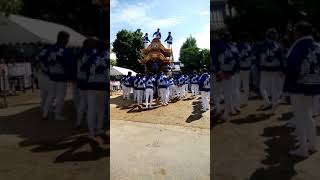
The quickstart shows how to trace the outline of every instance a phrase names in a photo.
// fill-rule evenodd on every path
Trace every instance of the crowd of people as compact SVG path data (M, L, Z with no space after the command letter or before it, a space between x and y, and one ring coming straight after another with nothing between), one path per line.
M279 32L274 28L268 29L264 40L257 42L249 42L249 33L240 33L239 38L232 38L231 34L227 31L223 31L215 41L212 48L214 72L213 97L216 120L229 121L231 116L235 116L241 113L241 108L248 106L250 93L256 89L258 89L257 93L262 97L263 102L257 110L266 111L270 111L271 115L275 115L281 102L289 103L292 108L294 116L288 121L287 126L295 129L294 134L297 138L298 148L289 152L290 155L302 157L307 157L309 153L317 151L315 122L313 118L319 114L320 110L319 105L320 101L319 97L320 93L320 53L319 34L311 24L304 21L295 24L294 29L286 34L283 38L279 38ZM222 97L224 102L224 108L221 107L222 101Z
M1 44L0 47L0 90L1 94L12 95L17 95L17 91L24 91L27 89L38 88L37 78L34 77L34 69L32 65L38 55L40 50L50 44L41 42L35 43L19 43ZM76 47L67 47L72 53L76 53L80 49Z
M19 43L14 44L0 45L0 92L4 93L5 91L7 95L17 95L16 90L23 90L31 88L32 84L31 61L34 57L38 48L43 45L40 43L31 43L29 44L25 43L21 44Z
M41 50L33 64L35 71L35 75L38 80L40 90L42 118L48 121L50 112L53 110L55 120L66 120L66 118L63 114L63 109L67 91L68 83L72 84L73 103L74 103L77 116L76 127L78 129L82 128L83 119L86 119L89 132L90 139L95 140L100 137L106 141L105 134L104 124L106 121L106 103L109 87L108 82L109 52L108 43L92 38L90 38L84 41L83 46L77 53L72 52L67 47L69 39L69 33L61 31L58 35L56 44L46 46Z
M186 98L189 91L191 91L193 98L201 94L202 108L203 111L208 111L210 106L209 107L210 95L210 76L207 69L203 69L201 75L195 71L190 75L182 74L182 73L174 75L167 76L163 71L158 74L154 74L150 73L146 75L138 74L133 78L130 71L127 76L126 76L121 79L121 84L123 92L123 99L129 100L132 98L131 94L133 91L133 99L138 105L142 105L145 101L145 107L150 109L154 103L154 100L159 96L162 106L167 106L169 102L175 99L180 100Z

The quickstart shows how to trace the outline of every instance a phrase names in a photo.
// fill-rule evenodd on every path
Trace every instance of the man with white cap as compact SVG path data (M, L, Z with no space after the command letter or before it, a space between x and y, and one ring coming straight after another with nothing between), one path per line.
M153 35L153 37L154 37L160 40L161 38L161 33L159 27L157 30Z
M142 104L143 102L144 96L144 92L146 88L145 80L144 79L142 75L140 74L138 74L137 77L136 93L137 98L137 102L138 104Z
M134 78L130 75L132 75L132 73L133 72L129 71L127 76L126 77L124 81L125 89L124 88L125 92L125 93L124 97L128 100L130 99L130 95L131 91L132 91Z
M143 38L144 46L146 49L148 46L148 44L150 41L148 37L148 33L147 32Z
M52 104L54 99L56 99L55 116L55 120L65 120L65 117L62 116L62 112L67 89L67 82L70 78L70 73L72 58L71 53L66 49L69 39L69 33L61 31L58 35L57 42L56 44L49 47L46 53L46 63L48 66L48 73L50 80L48 83L48 90L49 88L48 96L44 105L43 116L43 120L48 118L49 109Z
M226 31L222 33L221 41L217 46L217 61L215 64L216 72L216 76L222 79L221 82L222 87L224 95L224 102L225 110L221 120L229 121L230 115L235 115L237 110L234 103L235 99L234 92L233 93L235 82L233 77L238 70L239 65L239 61L238 59L239 57L237 48L231 42L231 36L230 32Z
M237 47L239 51L239 55L240 77L240 85L242 85L243 93L243 97L242 95L241 102L242 106L247 106L249 95L249 88L250 72L252 64L253 58L252 50L251 46L248 41L248 34L246 33L241 33L240 37L240 41L237 45Z
M281 78L283 70L284 55L281 48L279 43L276 41L278 34L276 30L272 28L266 32L266 40L262 44L260 50L260 56L258 61L261 74L260 85L260 91L264 101L264 104L260 107L262 111L272 108L272 113L274 113L279 103L281 92ZM269 96L273 97L271 102ZM270 92L271 94L267 93Z
M48 96L49 90L49 86L48 84L50 80L49 77L48 72L49 74L48 66L46 62L46 54L48 49L47 47L43 47L40 52L36 57L36 62L33 64L36 66L35 75L36 76L38 80L38 84L40 89L40 97L41 99L40 108L42 112L44 109L44 105Z
M171 33L172 32L168 32L168 35L164 42L167 42L167 46L168 48L172 48L172 44L173 40Z
M77 58L77 85L80 91L79 94L79 102L77 112L77 118L76 127L79 129L81 126L82 120L84 115L87 111L88 101L87 103L88 97L87 99L88 93L87 95L88 89L88 83L87 85L88 79L88 63L93 60L89 59L92 58L96 57L97 52L96 45L96 41L93 39L86 39L83 44L83 46Z
M159 76L157 86L158 84L158 89L160 96L162 104L163 105L168 105L167 96L168 81L167 77L162 71Z
M106 106L105 100L108 93L107 93L109 89L108 80L109 55L108 43L100 41L98 43L98 53L93 56L89 59L88 66L88 80L87 84L88 89L87 93L88 103L88 111L87 116L89 132L89 138L94 139L98 136L105 138L105 133L103 129L104 117Z
M203 74L200 76L199 81L199 88L201 93L202 109L204 111L208 111L210 108L210 103L209 105L210 99L210 76L207 69L203 69Z
M190 77L191 79L191 88L192 96L196 96L198 95L199 85L199 77L196 70L194 70L192 76Z
M294 118L297 134L297 138L299 145L298 149L289 152L290 155L306 158L309 154L309 152L313 152L317 151L316 129L314 121L312 117L312 105L313 96L320 95L320 47L315 42L311 35L312 27L308 22L303 21L296 24L294 28L294 32L296 40L289 50L287 57L288 59L286 68L285 91L290 93L294 98L293 106L295 118Z
M153 73L150 73L145 77L144 82L145 80L145 85L146 89L145 90L145 94L146 108L151 108L152 106L153 101L153 97L155 85L155 79L152 74Z

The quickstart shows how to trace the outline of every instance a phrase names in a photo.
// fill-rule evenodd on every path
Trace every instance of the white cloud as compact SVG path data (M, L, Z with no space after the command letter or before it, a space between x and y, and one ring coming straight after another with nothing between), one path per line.
M180 23L181 22L181 18L177 17L170 17L168 18L158 19L152 20L152 19L149 21L153 21L148 24L149 28L154 29L159 28L157 27L166 28L173 27Z
M110 0L110 8L115 8L119 3L119 1L117 0Z
M132 5L118 11L115 10L111 12L111 22L112 24L125 23L129 23L129 24L137 22L145 19L146 15L144 8L140 6L134 5Z
M146 8L145 3L140 2L140 3L133 5L123 5L123 7L119 7L113 10L111 10L111 25L123 24L125 23L131 26L133 26L139 28L145 27L148 30L154 30L159 27L162 28L166 28L173 27L180 23L183 19L180 17L171 17L157 18L153 17L154 12L147 12L150 10L150 6L153 4L149 5L148 4L148 8Z
M191 34L191 36L195 38L197 42L197 46L202 49L207 48L205 49L210 49L210 24L208 24L203 27L202 31L198 32L194 34ZM182 37L184 38L179 38L178 40L173 42L173 50L174 60L177 61L179 60L180 50L182 45L186 40L189 37Z
M179 61L180 51L182 44L186 41L187 37L182 37L184 38L179 38L179 39L173 42L172 48L174 59L174 61Z
M197 41L197 45L199 48L203 48L210 49L210 23L206 24L208 25L205 25L201 32L196 33L193 35L191 36L195 37L196 41Z

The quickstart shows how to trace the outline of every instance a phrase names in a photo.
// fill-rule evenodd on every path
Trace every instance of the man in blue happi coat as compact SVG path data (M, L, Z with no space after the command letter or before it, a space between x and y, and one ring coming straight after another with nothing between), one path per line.
M173 40L171 33L172 32L168 32L168 35L164 42L167 42L167 46L168 48L172 48L172 44Z
M157 31L153 34L153 37L159 39L160 41L161 37L160 29L158 27Z
M316 130L313 118L312 117L312 105L313 97L320 94L320 48L311 35L312 27L309 23L303 21L296 24L294 28L294 32L296 40L289 50L287 56L287 65L285 70L286 76L284 90L291 94L291 98L294 111L294 122L296 129L297 138L299 145L298 149L289 152L289 154L305 158L310 154L308 153L317 151Z

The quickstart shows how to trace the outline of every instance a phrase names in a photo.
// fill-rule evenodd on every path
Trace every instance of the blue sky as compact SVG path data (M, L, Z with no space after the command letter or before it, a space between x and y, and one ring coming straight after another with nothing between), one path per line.
M210 48L210 0L111 0L110 3L111 12L110 16L111 24L111 30L110 39L112 43L115 40L117 32L123 29L134 31L137 29L141 29L143 33L149 33L149 39L152 40L152 35L156 30L159 27L162 34L162 41L166 38L168 31L172 31L173 41L173 51L175 60L178 60L180 48L182 44L190 35L196 38L198 47L203 48Z

